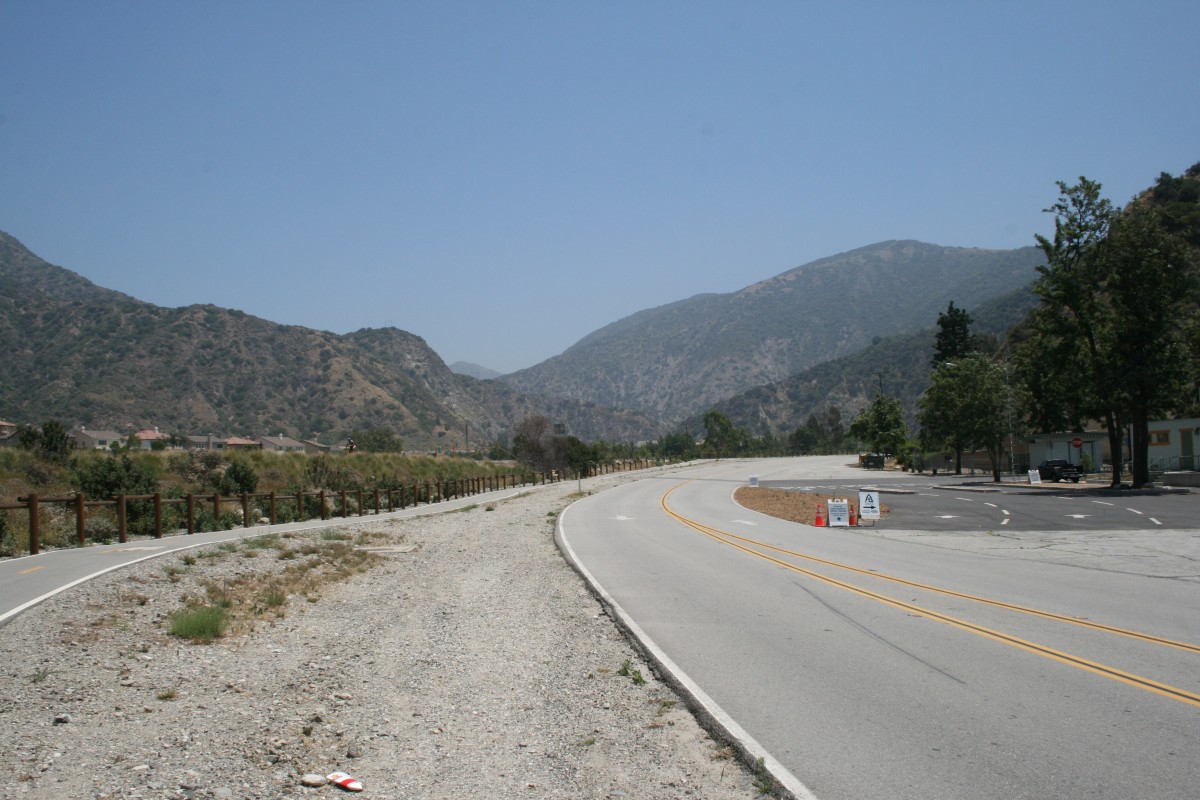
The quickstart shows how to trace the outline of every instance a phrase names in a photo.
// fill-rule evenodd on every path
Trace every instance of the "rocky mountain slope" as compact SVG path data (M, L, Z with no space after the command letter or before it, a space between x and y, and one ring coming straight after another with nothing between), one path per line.
M526 414L544 413L581 436L626 440L650 438L657 432L651 421L633 414L614 413L595 404L527 397L502 384L453 374L420 337L391 327L342 335L281 324L207 304L165 309L98 286L75 273L44 262L9 235L0 233L0 402L0 419L34 424L54 417L66 425L129 431L154 425L171 432L258 435L283 433L304 438L322 433L330 441L350 430L385 427L400 435L411 449L445 444L438 431L470 429L480 442L503 436Z
M820 417L828 407L836 407L847 424L869 405L880 390L897 399L907 412L909 422L914 428L918 399L928 386L936 327L928 327L917 331L883 338L858 352L816 365L780 381L761 385L715 403L712 407L728 416L734 423L756 435L768 433L783 437L805 424L811 414ZM993 299L971 310L973 334L984 334L1002 341L1006 331L1021 321L1036 304L1036 299L1029 286ZM702 414L696 414L684 423L685 430L703 431Z
M987 250L944 247L912 241L889 241L815 261L730 294L707 294L635 314L590 334L558 356L502 379L518 390L635 409L670 426L754 386L780 381L812 366L856 352L881 337L928 328L951 301L966 309L1029 284L1043 259L1039 249Z

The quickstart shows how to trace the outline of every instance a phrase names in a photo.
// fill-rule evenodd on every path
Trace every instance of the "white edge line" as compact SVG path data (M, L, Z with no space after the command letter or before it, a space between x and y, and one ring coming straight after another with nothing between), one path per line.
M4 625L8 620L62 592L112 571L125 568L146 560L199 547L217 545L226 542L265 536L280 532L282 525L266 526L267 530L245 535L231 537L224 539L195 543L178 547L168 547L133 560L119 563L79 578L0 614L0 626ZM419 507L414 505L413 509L402 509L382 514L359 517L338 517L320 521L328 524L320 524L294 530L313 530L347 524L364 523L381 520L410 510L414 510ZM424 516L430 513L451 512L453 508L430 506L430 512L406 515L409 517ZM524 491L524 487L518 487L513 493L499 498L491 498L497 502L514 497ZM464 501L480 496L476 495L465 498L455 498ZM243 530L255 531L254 527ZM310 520L305 522L319 522L316 520ZM49 553L55 551L43 551Z
M658 665L663 672L671 677L675 688L691 698L693 710L699 707L715 726L719 728L731 742L738 744L751 762L761 758L764 766L778 783L797 800L819 800L810 790L747 732L692 680L637 624L581 563L566 537L564 519L575 503L560 512L557 524L557 537L561 548L573 568L583 576L593 591L618 618L621 626L628 630Z

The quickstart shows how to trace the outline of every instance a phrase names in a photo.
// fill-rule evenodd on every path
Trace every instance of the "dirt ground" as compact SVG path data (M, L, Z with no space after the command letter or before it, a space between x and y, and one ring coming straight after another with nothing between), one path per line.
M778 518L810 525L814 523L819 508L824 516L826 502L835 495L775 489L742 487L735 492L735 499L742 505L752 510ZM888 505L880 503L881 515L885 518L889 511ZM852 500L851 505L857 514L857 503Z

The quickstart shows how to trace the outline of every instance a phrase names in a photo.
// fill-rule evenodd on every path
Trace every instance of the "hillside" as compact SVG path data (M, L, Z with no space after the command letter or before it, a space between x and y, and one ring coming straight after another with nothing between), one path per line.
M586 336L559 356L502 378L519 391L594 402L604 406L633 408L670 426L752 386L777 382L818 364L856 352L878 338L925 329L951 301L968 308L1023 287L1031 281L1043 254L1035 247L1001 251L942 247L913 241L889 241L815 261L730 294L707 294L634 314Z
M880 389L898 399L907 412L909 424L914 428L918 399L928 385L936 327L930 326L918 331L884 338L854 354L822 363L780 381L762 385L716 403L712 407L728 416L737 425L758 436L768 432L784 437L805 423L811 413L820 416L828 406L837 406L846 425L872 401ZM971 310L973 334L989 334L1001 341L1009 328L1019 323L1037 303L1029 286L995 298ZM694 431L703 430L702 413L685 420L684 429Z
M420 337L394 328L358 331L344 336L270 321L208 304L164 309L97 286L74 272L44 262L10 236L0 232L0 383L0 418L30 424L54 417L66 425L129 431L154 425L171 432L256 435L283 433L302 438L318 435L330 442L355 429L386 427L400 435L411 449L448 444L438 430L471 431L478 442L506 435L524 414L543 413L575 430L604 438L640 439L654 436L654 426L644 418L587 404L523 397L502 384L454 375Z

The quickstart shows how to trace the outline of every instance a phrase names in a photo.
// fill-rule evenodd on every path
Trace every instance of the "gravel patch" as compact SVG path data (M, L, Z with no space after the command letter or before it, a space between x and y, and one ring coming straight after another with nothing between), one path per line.
M0 768L0 796L25 798L327 798L347 794L321 778L339 769L363 781L362 798L747 798L757 795L753 771L737 761L732 749L710 738L668 685L660 681L554 546L554 521L577 487L572 483L544 487L504 502L418 518L374 520L286 536L276 548L212 547L145 561L64 592L17 617L0 630L0 747L7 756ZM297 560L280 552L342 533L377 556L369 569L292 595L211 644L192 644L170 635L170 617L214 582L261 581L265 587ZM631 479L626 475L588 482L593 489Z

